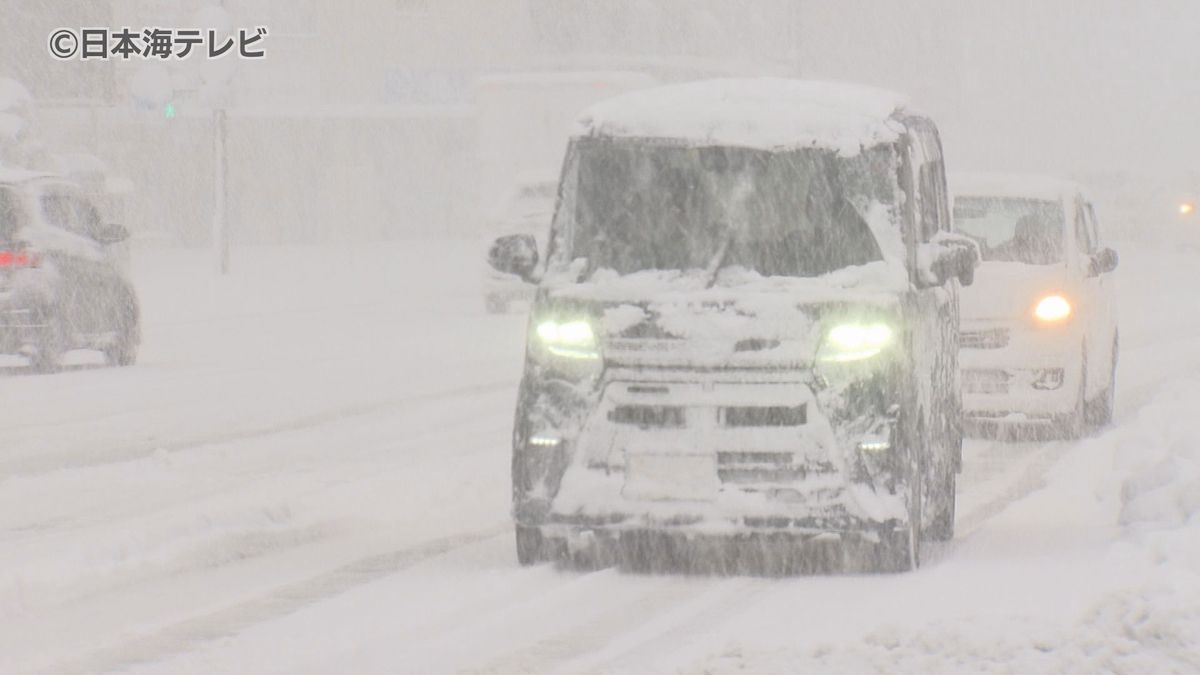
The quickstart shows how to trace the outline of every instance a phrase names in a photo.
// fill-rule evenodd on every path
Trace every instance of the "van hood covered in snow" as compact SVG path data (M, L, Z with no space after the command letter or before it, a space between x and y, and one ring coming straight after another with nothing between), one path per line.
M960 308L962 320L1009 320L1029 316L1038 300L1051 292L1063 291L1068 277L1065 264L1037 265L1013 262L985 261L977 267L973 285L961 289Z
M811 366L820 343L822 319L828 316L879 316L893 312L906 285L903 274L881 261L813 278L766 277L739 269L721 270L710 288L704 271L646 271L620 275L610 270L599 270L586 282L548 288L544 312L561 316L585 315L596 325L603 357L608 365L695 368L795 368Z

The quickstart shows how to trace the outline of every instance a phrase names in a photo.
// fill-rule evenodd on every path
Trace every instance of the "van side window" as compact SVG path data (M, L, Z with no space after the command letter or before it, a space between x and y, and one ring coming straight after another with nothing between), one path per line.
M1086 221L1085 210L1085 204L1081 200L1076 202L1075 215L1075 235L1076 245L1079 251L1086 255L1090 255L1095 249L1090 230Z
M928 242L940 231L949 231L951 219L949 214L944 162L941 154L940 143L934 130L924 125L917 127L916 137L920 150L915 160L919 161L918 172L918 191L921 241Z
M920 168L919 185L922 221L921 232L922 241L930 241L939 231L948 229L948 221L944 212L944 203L945 187L943 163L939 160L935 162L927 162Z
M1093 204L1088 201L1085 205L1085 214L1088 228L1090 232L1092 244L1094 249L1098 249L1102 242L1100 237L1098 221L1095 212Z
M43 215L47 223L53 226L68 230L72 230L74 214L65 196L57 193L50 193L42 196L40 201Z
M66 193L56 192L44 195L41 199L42 210L47 222L52 225L83 236L91 237L99 226L99 214L92 205L80 197Z
M80 229L80 233L89 236L94 236L99 229L101 224L100 215L94 206L86 199L79 197L69 197L75 213L75 222Z

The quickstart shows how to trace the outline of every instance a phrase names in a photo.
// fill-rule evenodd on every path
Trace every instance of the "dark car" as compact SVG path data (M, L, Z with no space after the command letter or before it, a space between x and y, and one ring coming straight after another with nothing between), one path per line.
M875 570L909 569L918 563L920 538L947 539L953 534L956 474L961 462L961 396L957 385L958 287L972 278L979 252L970 240L952 234L940 142L933 122L908 110L900 96L861 87L764 79L702 82L626 94L587 111L568 149L546 260L540 265L534 240L518 235L498 240L491 251L494 266L538 281L516 418L512 470L517 552L522 564L588 551L637 562L680 547L714 544L721 551L782 547L785 566L833 546Z
M120 225L105 223L92 203L70 182L51 175L5 169L0 171L0 353L26 355L35 369L46 371L58 369L63 355L72 348L102 350L110 364L125 366L135 363L140 340L140 323L138 298L126 272L128 231Z

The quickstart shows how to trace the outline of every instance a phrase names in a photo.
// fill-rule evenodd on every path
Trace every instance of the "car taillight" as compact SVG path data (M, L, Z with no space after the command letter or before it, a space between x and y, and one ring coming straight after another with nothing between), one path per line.
M27 250L4 250L0 249L0 268L25 268L38 267L40 264L40 256L35 252Z

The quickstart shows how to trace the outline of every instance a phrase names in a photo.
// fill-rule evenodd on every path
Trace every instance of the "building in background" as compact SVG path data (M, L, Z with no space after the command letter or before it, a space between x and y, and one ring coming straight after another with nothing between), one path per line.
M312 0L49 0L0 9L5 34L20 38L0 48L16 79L27 82L38 102L38 131L57 152L94 154L131 179L135 189L123 211L129 228L143 236L193 244L208 241L214 205L213 107L196 84L198 70L209 67L201 56L162 64L143 61L57 61L49 56L44 41L58 27L108 26L190 28L218 3L238 27L267 26L266 59L235 62L228 95L229 203L234 242L270 242L476 234L480 217L504 188L504 176L559 161L547 149L564 139L574 107L628 88L611 75L662 83L717 75L794 74L797 5L793 0L757 0L752 7L732 0L669 0L653 3L618 0L362 0L351 5ZM553 82L559 73L560 91L543 89L530 108L539 114L497 116L496 95L485 83L529 81ZM174 88L169 112L131 96L131 83L144 68L166 69ZM494 127L501 116L513 125L512 138L554 138L534 152L499 151L491 140L505 135ZM603 73L593 96L580 96L579 82L562 83L582 73ZM561 106L546 104L561 93Z

